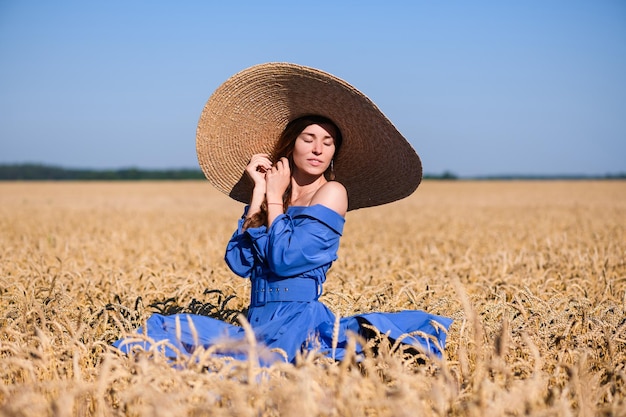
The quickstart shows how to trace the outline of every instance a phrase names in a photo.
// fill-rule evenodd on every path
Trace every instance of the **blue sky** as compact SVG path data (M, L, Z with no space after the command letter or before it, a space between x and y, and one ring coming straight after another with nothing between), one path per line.
M509 174L600 174L626 172L626 2L620 0L514 1L230 1L36 1L0 0L0 163L34 162L81 168L196 168L195 129L203 106L215 88L233 74L252 65L275 60L317 67L344 79L368 95L417 149L427 173L436 174L448 170L462 176Z

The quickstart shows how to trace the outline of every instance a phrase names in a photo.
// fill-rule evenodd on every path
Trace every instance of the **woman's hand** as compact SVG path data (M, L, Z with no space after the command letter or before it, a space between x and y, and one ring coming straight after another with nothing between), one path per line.
M249 219L261 210L261 206L265 198L266 188L266 181L265 177L266 173L272 165L268 154L256 154L251 157L250 161L244 170L254 183L254 186L247 215Z
M283 195L290 183L291 177L291 172L288 159L286 157L282 157L271 169L267 170L265 174L266 186L266 196L268 203L283 203Z
M271 169L272 165L268 154L256 154L252 156L250 161L246 167L245 171L252 180L254 182L255 188L259 186L263 188L263 192L265 192L265 186L266 182L265 177L266 172Z

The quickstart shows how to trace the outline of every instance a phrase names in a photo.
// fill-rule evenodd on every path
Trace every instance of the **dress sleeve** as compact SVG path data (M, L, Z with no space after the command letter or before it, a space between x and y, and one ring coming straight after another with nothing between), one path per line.
M238 226L227 245L225 256L225 260L230 269L236 274L242 277L249 277L256 261L263 262L266 256L268 241L268 235L266 226L250 228L243 231L243 226L247 213L248 207L246 206L244 213L238 222Z
M272 272L278 276L287 277L297 275L331 263L337 259L337 252L344 222L344 218L332 210L320 205L305 208L292 214L279 215L274 221L269 229L266 256L267 265Z

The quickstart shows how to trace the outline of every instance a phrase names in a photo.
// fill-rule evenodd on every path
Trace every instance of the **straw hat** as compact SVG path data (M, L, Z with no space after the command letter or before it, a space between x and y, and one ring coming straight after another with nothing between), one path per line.
M275 142L290 121L305 115L321 115L333 120L342 133L343 143L334 163L335 179L343 184L348 192L349 210L379 205L399 200L411 194L418 186L422 177L421 161L412 147L372 101L348 83L330 74L313 68L287 63L268 63L254 66L237 73L217 88L205 105L198 124L196 142L199 163L207 179L218 189L238 201L247 203L251 197L253 184L244 171L252 155L258 153L272 153Z

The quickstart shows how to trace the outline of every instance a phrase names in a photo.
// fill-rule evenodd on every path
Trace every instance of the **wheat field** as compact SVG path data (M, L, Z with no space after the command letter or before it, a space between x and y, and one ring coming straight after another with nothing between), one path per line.
M136 329L152 313L194 312L237 323L248 303L248 283L230 272L223 261L224 248L244 207L213 190L207 182L0 182L0 416L615 416L626 416L626 181L425 181L413 196L392 204L348 213L338 261L331 268L322 300L339 316L362 312L419 309L454 318L443 359L437 360L406 351L381 336L368 343L368 353L362 361L350 356L338 363L312 352L299 357L297 363L260 368L255 361L237 362L218 359L203 351L189 359L170 360L153 351L127 357L111 347L112 342Z

